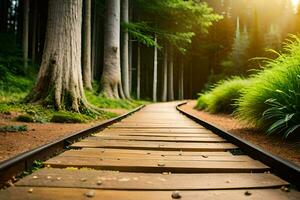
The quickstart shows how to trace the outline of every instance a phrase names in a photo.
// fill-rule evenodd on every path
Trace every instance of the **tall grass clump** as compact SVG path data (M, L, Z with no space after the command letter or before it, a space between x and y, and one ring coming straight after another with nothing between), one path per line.
M85 94L88 101L92 104L100 108L120 109L126 109L128 110L133 109L141 105L146 103L146 102L134 100L118 99L109 99L105 97L97 95L97 94L92 91L85 91Z
M237 117L245 121L254 126L267 129L267 134L272 134L276 133L282 135L286 138L296 133L300 127L300 40L297 36L292 36L292 40L289 40L284 46L284 53L280 54L277 59L267 61L264 69L254 76L252 85L244 90L242 96L238 101Z
M239 77L234 77L229 79L218 82L211 90L203 94L200 94L200 96L198 99L197 108L200 109L205 110L212 113L233 113L233 112L236 108L236 100L241 97L242 91L242 90L246 88L250 85L251 85L251 80Z

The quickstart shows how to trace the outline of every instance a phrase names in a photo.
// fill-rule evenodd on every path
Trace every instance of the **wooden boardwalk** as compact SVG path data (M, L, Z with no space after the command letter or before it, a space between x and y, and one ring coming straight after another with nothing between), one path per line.
M236 146L228 142L201 126L182 115L175 109L176 103L150 104L140 111L127 118L92 136L72 145L73 149L65 152L45 162L47 167L38 171L16 183L16 186L0 192L0 199L6 200L21 199L34 199L38 200L51 199L84 199L119 200L162 200L181 199L185 200L206 199L229 199L233 200L254 199L272 200L287 199L300 199L299 192L287 189L288 183L269 172L269 167L258 161L245 155L237 156L230 153Z

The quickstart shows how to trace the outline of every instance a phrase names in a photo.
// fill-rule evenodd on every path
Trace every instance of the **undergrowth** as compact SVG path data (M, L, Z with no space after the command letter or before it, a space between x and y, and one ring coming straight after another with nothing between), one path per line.
M28 104L22 103L22 101L30 91L34 83L31 78L16 76L9 73L5 78L0 79L0 113L9 115L13 112L18 113L16 120L22 122L45 123L49 122L62 123L85 123L94 120L103 119L107 119L112 118L118 116L113 112L107 111L106 108L119 109L124 109L129 110L134 108L144 103L145 102L140 101L130 100L114 100L108 99L101 97L90 91L86 91L86 95L89 102L99 108L103 108L105 110L101 110L96 114L92 112L85 112L77 113L64 110L58 111L51 107L47 107L37 104Z
M136 107L146 103L147 102L134 100L115 99L110 99L100 96L92 91L85 91L86 96L88 101L89 102L94 105L100 108L122 109L130 110L136 108Z
M233 113L233 112L236 108L236 103L237 99L241 97L242 91L244 89L251 85L251 80L239 77L234 77L229 79L218 82L212 89L205 93L200 95L197 102L197 108L200 109L205 110L212 113Z
M37 104L25 104L23 100L29 93L34 85L37 74L38 68L29 62L29 67L25 70L23 66L22 53L21 49L17 44L15 35L13 34L0 33L0 109L0 113L8 115L17 114L16 120L22 122L44 123L48 122L65 123L85 123L93 120L114 118L118 115L106 109L123 109L130 110L146 102L131 100L113 100L101 97L93 92L89 91L86 91L86 96L89 103L99 108L96 113L84 109L77 113L64 110L57 111L51 106L44 106Z
M279 55L278 59L267 61L265 68L253 77L253 84L243 91L243 96L238 100L237 107L238 105L237 117L255 126L267 129L267 134L282 134L285 138L297 134L300 129L300 39L294 36L292 41L285 44L285 53Z
M26 125L17 125L15 126L0 126L0 132L21 132L26 131L28 130Z

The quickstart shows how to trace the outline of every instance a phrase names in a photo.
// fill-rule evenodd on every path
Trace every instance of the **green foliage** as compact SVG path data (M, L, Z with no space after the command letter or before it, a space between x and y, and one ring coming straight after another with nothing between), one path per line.
M155 46L159 48L160 49L161 47L154 40L154 35L158 36L160 38L168 41L172 43L179 50L183 53L185 52L188 45L192 43L192 39L195 35L195 33L191 32L179 32L173 33L169 31L151 27L150 25L145 22L140 22L138 23L124 23L123 26L128 29L128 30L132 37L136 39L141 43L149 47L151 46Z
M17 121L22 122L35 122L34 118L31 116L27 114L23 114L25 115L19 115L16 119Z
M6 68L0 65L0 102L5 102L18 101L24 98L28 93L33 86L34 82L33 78L27 77L16 76L7 71ZM2 76L1 72L6 71L2 74L6 74Z
M235 104L237 100L241 95L242 94L242 90L250 86L251 84L251 80L246 79L238 77L235 77L230 79L221 81L215 85L213 89L205 93L200 95L198 99L197 108L202 109L203 109L212 113L231 113L236 109L236 105Z
M20 126L0 126L0 132L21 132L26 131L28 130L26 125L22 125Z
M24 172L19 176L18 177L18 178L22 178L35 172L43 167L44 165L43 161L39 160L34 160L32 164L31 168L26 171L22 171Z
M192 39L196 32L208 32L208 28L215 22L223 18L222 16L215 14L212 9L206 3L198 1L190 0L183 1L181 0L151 0L153 1L145 0L136 0L138 6L142 11L144 15L144 19L142 19L148 23L142 23L136 24L133 29L129 28L129 31L133 31L133 35L136 35L136 38L141 38L142 42L146 41L147 44L153 44L153 35L156 34L159 38L159 39L167 41L174 45L177 49L183 53L185 52Z
M285 138L299 131L300 123L300 43L300 39L294 36L292 40L285 44L285 53L281 54L277 59L267 61L264 69L259 72L258 74L253 77L253 84L243 91L243 96L239 99L238 104L237 117L251 124L259 127L268 129L268 134L282 134Z
M157 43L154 40L153 36L156 31L146 23L144 22L138 22L134 23L130 22L132 23L122 23L123 28L127 29L130 34L133 38L138 40L141 43L149 47L151 46L155 46L159 47Z
M147 102L133 100L115 99L109 99L104 97L100 95L100 96L91 91L85 91L86 97L89 102L94 105L100 108L104 108L121 109L126 109L128 110L133 109Z

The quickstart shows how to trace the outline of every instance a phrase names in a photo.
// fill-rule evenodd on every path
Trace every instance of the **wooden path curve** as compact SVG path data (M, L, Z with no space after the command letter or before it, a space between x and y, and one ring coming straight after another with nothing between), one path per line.
M288 189L289 183L270 173L268 166L246 155L233 155L230 151L239 148L189 119L179 113L175 108L178 103L173 102L147 105L144 109L96 134L72 145L72 149L52 158L45 162L46 167L17 182L16 186L0 192L0 199L6 200L23 199L49 200L70 199L131 200L162 200L181 199L185 200L208 199L222 200L227 199L235 200L252 199L274 200L289 199L300 199L300 192Z

